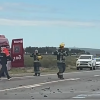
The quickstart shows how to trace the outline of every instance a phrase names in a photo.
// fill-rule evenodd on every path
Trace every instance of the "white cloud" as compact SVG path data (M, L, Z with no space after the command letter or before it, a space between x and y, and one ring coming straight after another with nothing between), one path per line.
M5 2L7 3L3 3L2 5L5 11L14 11L14 12L18 11L19 13L19 11L23 12L27 12L31 13L36 12L44 12L49 13L47 12L51 13L55 13L61 10L61 7L60 9L53 7L45 5L39 5L24 3L13 3Z
M10 6L23 7L36 8L47 8L49 6L42 5L38 5L25 3L9 3L8 2L4 3L5 6L9 6L12 7Z
M6 6L19 6L21 4L19 3L11 3L7 2L3 4Z
M41 20L43 21L35 20L18 20L4 19L0 19L0 25L16 26L62 26L75 27L79 26L86 27L96 27L100 25L100 24L92 22L84 22L74 21L64 20L66 21L60 20L55 20L49 21L51 20L45 21Z

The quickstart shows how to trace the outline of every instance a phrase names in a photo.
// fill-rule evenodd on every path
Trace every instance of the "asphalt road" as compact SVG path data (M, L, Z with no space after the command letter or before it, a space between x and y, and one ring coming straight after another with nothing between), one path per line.
M52 74L39 76L37 77L32 76L18 77L13 77L9 82L8 80L4 78L1 80L0 81L0 99L15 99L32 100L30 99L44 100L44 99L48 100L52 99L53 100L57 99L58 100L66 99L75 100L80 100L84 99L86 100L90 99L93 100L100 99L100 70L95 70L97 71L86 71L76 72L68 73L64 74L64 80L59 80L56 75Z

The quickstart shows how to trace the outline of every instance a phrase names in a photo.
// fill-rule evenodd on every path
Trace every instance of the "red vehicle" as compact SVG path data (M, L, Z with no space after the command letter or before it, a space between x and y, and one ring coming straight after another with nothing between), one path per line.
M11 58L12 56L14 60L15 61L11 62L12 67L24 67L24 54L23 43L23 39L14 39L12 40L11 51Z
M23 39L13 39L12 41L11 50L10 47L9 42L7 38L3 35L0 35L0 45L1 47L3 44L3 48L6 47L9 51L11 55L11 57L15 60L13 62L9 61L7 62L7 66L8 70L10 70L12 66L13 67L24 67L24 54L23 43Z

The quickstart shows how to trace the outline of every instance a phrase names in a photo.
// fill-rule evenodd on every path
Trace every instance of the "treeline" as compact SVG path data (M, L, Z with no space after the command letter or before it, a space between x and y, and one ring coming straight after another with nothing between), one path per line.
M55 47L26 47L25 49L25 53L28 54L32 53L36 50L40 51L39 52L39 53L44 54L52 54L58 49ZM68 53L70 55L83 54L90 54L90 53L83 50L77 49L73 49L65 48L65 49Z

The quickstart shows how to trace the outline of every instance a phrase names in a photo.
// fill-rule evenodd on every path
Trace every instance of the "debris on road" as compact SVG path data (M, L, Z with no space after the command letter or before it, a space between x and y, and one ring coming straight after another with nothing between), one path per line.
M18 86L22 86L24 85L20 85Z
M92 91L97 91L94 89L92 89Z
M44 88L48 90L51 88L49 87L48 88Z
M44 97L47 97L47 95L44 95Z

